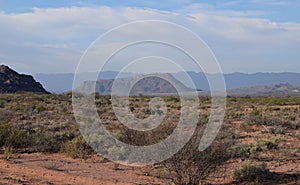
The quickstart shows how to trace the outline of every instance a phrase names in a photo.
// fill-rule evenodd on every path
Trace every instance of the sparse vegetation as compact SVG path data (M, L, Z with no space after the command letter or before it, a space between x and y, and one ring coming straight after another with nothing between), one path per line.
M226 116L222 131L212 146L200 153L197 148L202 131L205 127L210 115L210 98L204 97L199 100L199 109L200 115L198 128L190 142L175 155L166 161L146 169L145 176L156 177L169 184L190 184L207 183L215 184L211 179L218 178L215 174L219 173L220 168L225 169L224 175L235 178L238 184L262 184L265 179L274 183L271 178L267 178L263 175L270 175L269 168L273 170L280 169L280 165L290 165L299 164L300 158L299 148L300 110L300 98L295 97L275 98L252 98L248 97L228 98L228 104ZM94 153L81 136L72 113L71 94L53 95L24 93L26 94L1 94L0 99L0 143L2 159L12 160L14 156L24 153L42 152L47 154L60 153L71 158L79 158L89 160ZM119 122L112 108L110 96L101 96L96 94L96 104L100 118L108 131L123 142L138 146L154 144L167 137L173 132L179 121L181 105L179 97L162 97L165 101L167 109L166 116L162 123L153 130L141 132L127 128ZM150 96L132 96L130 100L130 107L136 117L143 119L159 112L154 112L149 108ZM113 148L106 152L126 154L125 150L118 148ZM89 143L97 142L101 140L100 136L90 136ZM288 173L298 175L300 169L294 166ZM242 163L243 167L237 165L235 173L231 170L231 163L235 164ZM48 169L59 170L57 166L48 165ZM294 182L296 178L291 175L282 178L289 178ZM123 167L109 168L120 171ZM267 165L261 165L264 161Z
M242 159L243 160L249 159L253 159L257 158L259 153L261 152L265 152L274 149L274 150L278 149L278 146L275 140L274 142L271 141L259 140L257 141L252 143L246 144L240 144L233 147L234 155L234 156Z
M220 137L215 140L213 144L203 151L199 151L198 149L201 136L204 127L202 123L200 123L197 128L191 140L176 154L169 159L161 163L168 172L169 172L169 176L176 185L197 185L205 180L210 174L218 169L224 163L231 158L231 153L230 149L232 146L233 142L228 136L224 137Z
M236 170L234 173L234 177L239 181L247 181L253 184L259 184L260 181L268 176L269 172L269 171L267 168L267 167L266 163L259 164L257 165L250 162L246 163L241 169Z
M87 144L85 140L84 140L82 136L79 136L66 143L64 149L63 149L69 157L74 158L78 158L85 159L90 155L94 152L93 151L92 148L88 145Z

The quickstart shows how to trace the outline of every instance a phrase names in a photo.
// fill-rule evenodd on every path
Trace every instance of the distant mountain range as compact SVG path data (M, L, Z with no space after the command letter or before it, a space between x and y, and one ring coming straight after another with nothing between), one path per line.
M37 80L41 82L48 91L55 93L59 93L68 92L74 90L81 92L91 93L95 91L101 94L111 94L114 83L122 85L121 91L130 89L129 95L137 95L141 94L146 95L173 94L178 94L178 89L182 92L190 92L192 89L189 82L185 77L185 73L161 74L150 74L120 73L112 71L106 71L108 72L103 72L98 75L96 73L82 73L77 76L78 82L73 89L73 82L74 74L38 74L34 75ZM253 74L233 73L231 74L225 74L224 77L227 89L227 94L230 96L266 96L273 95L277 96L288 95L300 95L300 73L259 73ZM39 82L37 82L31 75L20 74L4 65L0 65L0 93L32 92L43 93L48 93ZM187 73L194 83L200 95L209 95L209 86L206 77L214 79L218 75L190 72ZM98 78L94 79L92 78L98 76Z
M184 85L176 79L170 74L166 74L144 75L138 75L134 77L122 78L106 80L92 81L86 81L82 83L79 87L75 89L75 92L87 93L89 94L95 92L106 95L108 94L131 95L155 95L166 94L171 95L177 94L178 91L183 92L188 92L193 90ZM112 93L113 83L116 90Z
M276 96L295 95L300 95L300 85L282 84L275 84L277 85L261 86L256 86L240 88L232 89L228 90L227 93L230 96Z
M26 92L44 93L48 93L42 86L40 83L36 82L32 76L28 75L20 74L15 71L4 65L0 65L0 93L7 93Z
M227 89L235 89L247 87L260 86L270 86L278 84L285 84L296 85L300 84L300 73L260 73L250 74L240 73L224 74L224 77L226 84ZM72 89L73 83L74 74L34 74L35 78L42 83L47 90L54 93L61 93L69 91ZM206 77L204 73L187 72L193 81L197 89L201 89L204 91L209 91L209 86ZM106 71L108 72L103 72L98 76L97 80L110 80L115 79L119 72L110 71ZM78 79L81 79L81 83L77 84L76 87L79 87L83 82L88 81L96 81L91 77L96 76L95 73L83 73L78 75ZM172 75L182 83L189 87L190 87L184 77L184 73L173 73ZM134 77L138 74L130 73L123 73L119 76L122 78L127 78ZM213 78L217 75L212 74L205 74ZM102 83L108 83L107 81Z

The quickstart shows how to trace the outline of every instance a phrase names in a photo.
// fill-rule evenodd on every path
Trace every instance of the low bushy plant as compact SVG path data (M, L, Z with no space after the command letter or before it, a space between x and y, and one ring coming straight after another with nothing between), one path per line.
M259 165L256 165L250 162L249 162L243 166L242 167L241 169L235 170L234 174L234 178L239 181L243 181L254 182L260 181L265 178L266 178L269 172L269 171L267 168L266 162Z
M68 156L75 159L76 158L86 159L87 157L93 153L93 152L92 148L88 145L82 136L79 136L69 141L65 144L65 146L63 150Z

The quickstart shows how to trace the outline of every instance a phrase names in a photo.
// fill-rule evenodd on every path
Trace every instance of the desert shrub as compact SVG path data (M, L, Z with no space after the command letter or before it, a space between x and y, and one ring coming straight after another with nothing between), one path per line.
M241 122L240 127L241 130L249 133L252 132L256 131L250 126L252 125L247 122Z
M291 121L297 118L289 116L285 116L277 117L270 115L264 114L264 115L259 111L256 109L248 115L246 117L246 123L249 125L261 125L277 127L283 127L291 129L296 129L300 126L294 121Z
M171 178L174 183L182 185L189 184L189 185L198 184L203 180L221 165L229 159L231 158L232 154L230 149L232 146L233 141L231 136L228 134L220 134L213 144L204 151L199 151L198 149L202 134L206 126L205 124L207 121L207 116L203 115L200 119L197 128L189 142L176 154L170 158L165 161L156 165L162 166L164 170L168 172L168 177ZM150 131L143 132L129 129L122 129L119 135L118 139L128 144L139 146L144 146L154 144L164 139L171 134L176 126L173 121L165 122L160 125L156 128Z
M241 182L243 181L254 182L258 182L265 178L266 178L269 173L269 171L267 168L266 162L259 165L256 165L250 162L249 162L243 166L242 167L241 169L235 170L234 174L234 178L239 181Z
M7 161L8 160L12 157L11 156L14 152L14 148L10 146L6 147L4 147L4 157Z
M0 124L4 124L10 122L11 122L12 118L14 117L13 112L14 111L4 109L0 109Z
M250 125L263 124L264 120L263 114L256 108L254 108L252 112L248 115L246 117L246 123Z
M27 147L30 143L30 136L28 132L19 128L11 123L1 123L0 126L0 146L16 148Z
M232 147L233 151L233 157L236 158L241 158L243 161L250 158L253 158L257 153L256 148L254 151L253 148L251 148L249 144L239 144Z
M255 107L251 113L252 115L257 116L261 116L263 114L257 109Z
M292 115L288 115L290 116L287 116L287 120L294 121L296 121L296 116Z
M170 96L164 99L168 102L180 102L180 99L178 97L172 96Z
M257 142L250 144L252 145L250 146L258 151L267 151L273 149L278 149L278 145L275 142L263 140L259 140Z
M61 143L59 138L53 133L42 131L33 134L34 138L34 141L32 142L33 146L32 151L42 152L47 153L55 153L59 151L61 151L60 150L62 143Z
M121 141L128 144L138 146L144 146L151 145L157 143L162 140L167 138L170 134L171 135L177 125L173 124L172 125L173 119L175 123L178 119L174 117L175 118L170 118L170 120L164 122L157 127L149 131L141 131L130 129L127 127L123 127L117 137Z
M285 134L286 132L286 128L285 128L281 126L276 126L271 128L270 127L270 132L273 134Z
M181 105L179 104L172 104L171 103L170 108L177 110L180 110L181 109Z
M263 120L262 124L268 126L280 127L278 128L282 127L290 129L298 129L300 126L300 124L296 122L290 121L291 120L275 117L265 117Z
M232 147L233 151L233 157L237 158L241 158L242 160L251 159L257 158L260 151L261 152L268 151L274 149L278 149L278 145L276 141L271 141L259 140L255 142L248 144L239 144Z
M287 123L283 120L278 118L274 118L266 117L262 123L263 125L270 126L282 126L286 124Z
M59 138L57 137L56 137L55 133L46 132L45 130L38 129L31 126L23 125L17 125L19 126L9 123L5 123L7 124L0 124L0 146L5 147L17 149L18 148L26 149L26 151L35 152L56 152L60 150L61 143Z
M232 111L232 113L231 113L229 118L238 119L243 118L244 115L245 117L245 114L244 113L240 111L234 111L236 110Z
M172 157L161 163L164 168L169 172L169 176L176 185L197 185L203 181L213 172L220 166L230 159L232 155L230 149L233 143L230 137L224 134L219 135L212 145L203 151L199 151L198 149L200 141L204 126L203 124L199 124L194 134L189 142L176 154L172 156Z
M94 152L93 151L92 148L88 145L82 136L79 136L66 143L64 148L62 149L69 157L74 158L78 158L85 159L90 155Z

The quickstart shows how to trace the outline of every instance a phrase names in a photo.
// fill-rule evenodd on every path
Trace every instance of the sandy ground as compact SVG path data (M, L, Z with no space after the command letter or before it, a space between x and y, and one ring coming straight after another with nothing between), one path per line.
M19 184L25 185L34 184L48 185L52 184L65 185L69 184L76 185L84 185L88 184L91 185L95 184L100 185L106 185L115 184L120 185L143 184L164 184L164 181L144 175L141 169L137 167L131 167L119 165L115 165L115 163L104 161L100 156L94 156L86 161L79 159L73 159L66 157L62 154L54 154L48 155L37 153L32 154L20 154L13 156L10 160L0 159L0 184L10 184L8 185Z
M35 153L31 154L14 154L11 159L7 160L3 159L3 156L0 156L0 185L55 185L87 185L112 185L167 185L172 184L169 180L159 179L152 176L148 176L145 172L145 168L137 167L132 167L120 165L104 160L101 156L95 155L86 160L78 159L72 159L62 154L47 154ZM261 184L272 185L300 185L300 160L288 160L286 161L277 162L271 161L267 162L270 171L274 173L274 176ZM233 172L236 167L241 167L243 163L240 159L230 161L224 165L225 171L221 170L208 179L208 182L212 184L241 184L234 181L232 176Z

